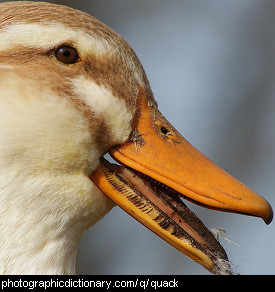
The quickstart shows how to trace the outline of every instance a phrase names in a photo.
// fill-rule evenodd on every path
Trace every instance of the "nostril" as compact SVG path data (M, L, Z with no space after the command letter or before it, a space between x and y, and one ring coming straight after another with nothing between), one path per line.
M161 121L157 120L155 122L157 126L158 130L164 137L165 138L171 138L168 136L173 136L173 131L169 128L171 127L167 127L167 125Z
M167 137L168 136L173 136L173 134L171 130L166 128L167 127L164 126L160 127L160 129L161 133Z
M167 128L163 127L160 127L162 128L160 129L163 134L166 135L170 132Z

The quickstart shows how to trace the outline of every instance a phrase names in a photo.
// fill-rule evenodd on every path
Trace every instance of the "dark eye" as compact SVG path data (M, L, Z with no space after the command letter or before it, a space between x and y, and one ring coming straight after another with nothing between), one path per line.
M55 55L57 59L61 62L65 64L71 64L75 63L79 60L79 56L77 52L74 48L70 46L65 46L65 45L60 47L55 51Z

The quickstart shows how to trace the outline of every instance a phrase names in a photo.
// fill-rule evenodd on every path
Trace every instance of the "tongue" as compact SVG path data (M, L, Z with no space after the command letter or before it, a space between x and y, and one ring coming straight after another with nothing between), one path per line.
M205 226L202 222L183 202L180 197L181 195L177 192L151 178L136 171L113 165L117 169L117 173L138 191L142 193L147 199L155 205L172 220L174 221L173 225L175 224L179 226L174 233L174 235L183 235L186 237L191 237L193 241L202 245L208 252L216 255L225 260L227 260L227 256L223 248L209 230ZM166 222L165 218L162 223L163 227L167 224L167 226L172 222Z

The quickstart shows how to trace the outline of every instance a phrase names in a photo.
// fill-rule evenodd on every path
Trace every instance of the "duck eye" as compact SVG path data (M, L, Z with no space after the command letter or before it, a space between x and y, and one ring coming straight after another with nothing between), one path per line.
M72 64L77 62L79 58L79 56L77 52L73 47L69 46L61 46L55 51L55 55L57 59L61 62L65 64Z

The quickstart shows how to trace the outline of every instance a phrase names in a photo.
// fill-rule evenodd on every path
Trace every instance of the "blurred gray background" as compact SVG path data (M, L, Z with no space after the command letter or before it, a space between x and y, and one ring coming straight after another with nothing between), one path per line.
M275 208L275 85L274 81L275 33L275 0L183 0L179 1L151 0L78 0L76 1L48 1L55 3L65 4L85 11L94 16L121 34L134 49L145 68L160 109L165 116L183 135L193 145L227 171L266 198ZM79 247L77 269L77 274L209 274L205 269L190 260L149 231L119 208L115 208L85 234ZM261 219L209 210L187 203L208 228L222 228L228 233L227 239L220 240L227 252L235 270L242 274L275 274L275 226L273 221L268 227Z

